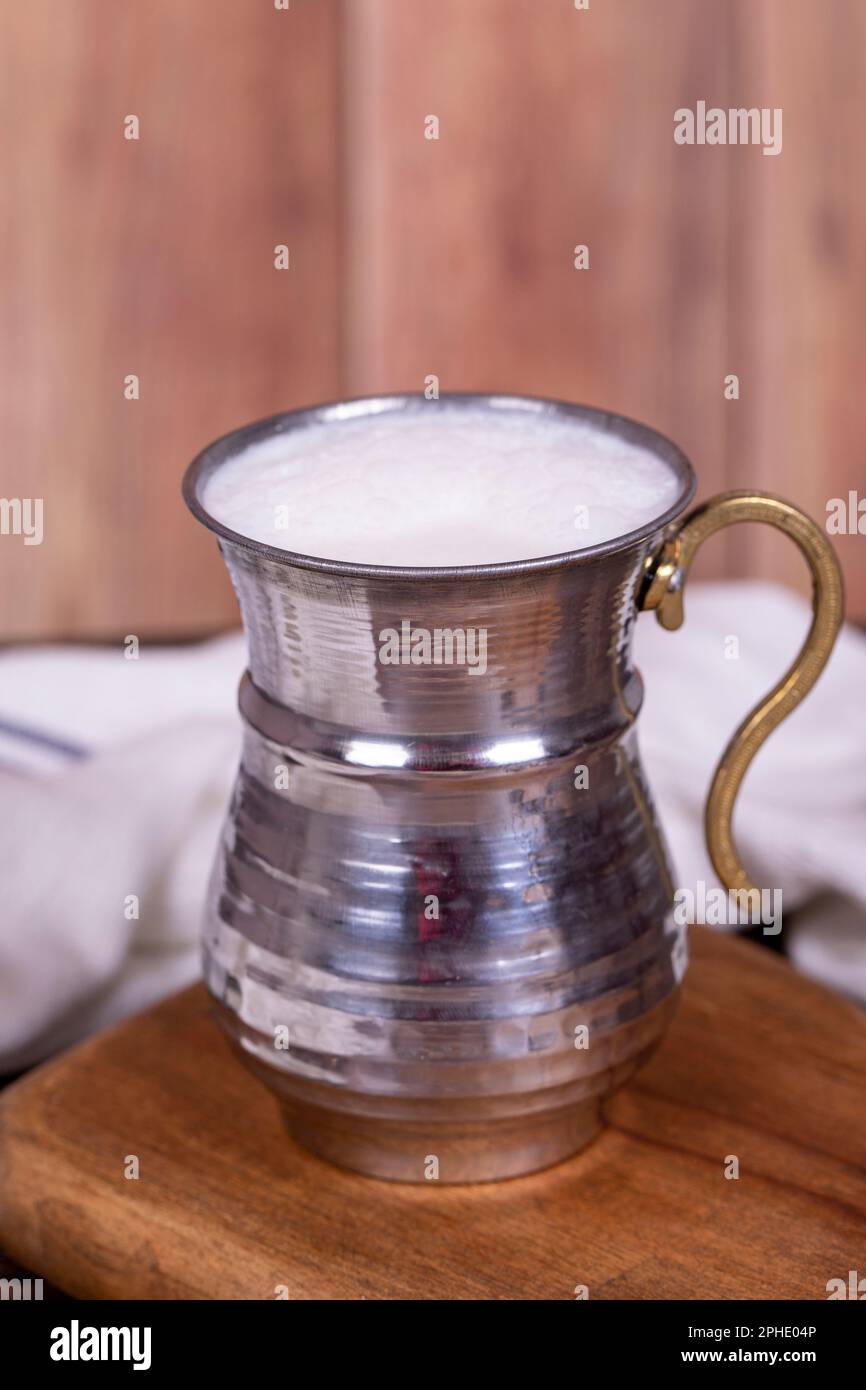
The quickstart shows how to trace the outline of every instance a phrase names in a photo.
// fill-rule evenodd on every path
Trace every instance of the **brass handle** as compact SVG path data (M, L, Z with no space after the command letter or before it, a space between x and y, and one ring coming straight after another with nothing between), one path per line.
M749 713L730 740L716 768L705 808L705 835L710 857L721 882L728 890L756 892L741 863L732 835L732 816L736 796L748 766L761 744L812 688L828 660L843 619L843 585L838 561L827 539L816 523L793 505L771 494L749 490L719 495L693 511L667 538L660 551L647 559L647 571L638 606L655 610L658 621L668 630L678 629L683 621L683 589L692 560L700 545L718 530L738 522L765 522L785 532L796 542L808 562L813 582L813 618L806 640L790 668L762 702Z

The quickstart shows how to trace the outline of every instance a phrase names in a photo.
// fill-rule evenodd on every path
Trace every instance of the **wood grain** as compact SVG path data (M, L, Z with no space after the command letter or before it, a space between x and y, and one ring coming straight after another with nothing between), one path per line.
M724 7L699 7L677 0L651 6L632 0L578 12L569 3L528 5L522 0L440 0L437 8L364 0L351 8L356 77L348 96L348 138L357 174L349 185L349 220L355 254L347 265L347 381L352 390L422 389L427 374L439 375L441 387L538 393L608 407L645 420L673 436L694 458L705 495L726 484L728 404L724 399L729 283L730 151L679 148L673 142L673 112L725 78L732 60L733 31ZM726 537L701 557L702 574L724 572ZM441 121L439 141L424 138L424 119L432 113ZM590 269L574 269L574 247L589 246Z
M150 0L147 5L84 0L69 6L36 0L4 12L3 153L5 219L0 268L0 422L4 446L0 495L44 498L45 540L26 548L19 537L0 537L0 628L4 638L63 635L113 637L194 633L236 622L236 606L213 541L190 519L178 496L182 470L210 438L253 417L338 394L337 6L334 0L297 0L287 12L225 0ZM274 246L289 245L290 270L274 269ZM139 115L140 140L124 139L124 117ZM140 400L124 399L126 375L140 376Z
M353 254L346 264L347 380L352 390L420 389L430 373L445 387L529 391L607 406L653 423L681 443L698 467L701 498L726 488L752 486L782 493L823 522L828 498L865 490L866 395L855 385L866 348L866 280L858 250L866 234L866 186L858 173L866 153L866 15L857 0L735 0L724 6L693 5L686 0L624 0L578 12L566 1L528 5L524 0L440 0L435 8L393 0L359 0L348 9L353 59L347 73L348 219ZM775 158L754 147L677 147L673 140L673 112L702 100L709 105L783 107L783 151ZM808 589L806 572L793 549L766 527L728 531L699 557L697 577L761 575ZM866 619L866 537L840 538L852 616ZM578 242L590 246L590 270L574 271L571 251ZM740 400L725 400L724 379L732 373L740 378ZM424 139L425 115L440 117L440 140Z
M681 443L698 466L702 495L749 484L785 494L822 520L830 497L866 496L866 396L858 385L866 346L866 273L859 249L866 235L866 15L859 0L735 0L718 7L677 0L620 0L581 11L559 0L295 0L288 11L218 0L61 6L34 0L5 12L0 135L6 194L0 244L0 496L44 497L47 539L38 548L0 537L0 634L8 638L157 636L201 632L236 621L236 605L210 539L188 520L178 499L178 478L193 452L224 429L280 408L367 390L420 389L431 373L447 388L529 391L611 407L653 423ZM783 107L784 151L771 159L753 147L676 147L672 112L697 102ZM767 528L734 528L700 555L696 576L755 575L806 585L798 556ZM852 617L866 621L866 536L839 536ZM141 140L124 141L121 122L130 111L142 118ZM273 270L273 246L290 245L292 270ZM140 375L141 400L123 400L123 378ZM724 377L740 376L740 400L724 400ZM575 245L589 245L590 269L573 269ZM440 140L424 139L425 116L439 116Z
M749 103L784 109L784 148L777 158L738 159L734 167L736 218L731 228L731 355L742 373L742 395L732 416L730 467L733 486L755 485L782 493L824 522L828 500L855 490L866 499L866 394L860 385L866 346L866 182L858 173L866 159L866 11L859 0L831 0L817 8L807 0L765 0L760 6L737 0L738 92L749 92ZM756 546L748 532L734 539L731 561L739 573L776 578L805 587L805 570L794 549L767 531ZM845 573L849 614L866 621L866 534L832 537Z
M656 1059L609 1107L609 1126L594 1145L566 1164L530 1178L469 1188L393 1186L339 1171L299 1150L283 1133L276 1104L232 1056L209 1016L204 991L196 987L30 1074L0 1097L0 1241L12 1256L76 1296L101 1297L270 1299L281 1284L293 1299L571 1299L578 1284L593 1298L827 1298L826 1282L861 1267L866 1233L866 1019L861 1012L795 974L782 960L756 946L696 928L682 1006ZM123 1179L124 1159L134 1153L140 1159L140 1180ZM739 1179L723 1176L729 1155L739 1159Z

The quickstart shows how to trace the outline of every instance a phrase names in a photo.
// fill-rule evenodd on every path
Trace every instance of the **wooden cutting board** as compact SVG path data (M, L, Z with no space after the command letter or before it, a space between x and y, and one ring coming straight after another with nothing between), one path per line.
M106 1298L573 1298L579 1285L593 1298L826 1298L828 1280L866 1272L866 1014L797 975L779 958L748 943L693 928L693 958L680 1011L658 1054L637 1080L608 1104L609 1128L585 1153L545 1173L496 1185L458 1188L392 1185L342 1172L306 1154L285 1136L276 1104L237 1062L210 1018L205 990L196 986L32 1072L0 1096L0 1247L74 1296ZM139 1179L123 1176L129 1155L139 1158Z

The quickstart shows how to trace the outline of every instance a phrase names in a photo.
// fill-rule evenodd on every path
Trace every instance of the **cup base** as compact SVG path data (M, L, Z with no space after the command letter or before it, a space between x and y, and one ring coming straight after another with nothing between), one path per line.
M308 1150L336 1165L372 1177L396 1182L462 1184L496 1181L526 1175L562 1162L589 1144L602 1129L601 1105L598 1099L540 1115L531 1115L511 1120L442 1126L426 1123L390 1123L378 1117L368 1119L284 1099L281 1109L290 1135Z
M680 990L676 989L656 1006L602 1039L595 1047L605 1049L595 1070L545 1090L469 1095L450 1095L441 1085L437 1094L424 1097L359 1091L306 1078L267 1063L255 1048L263 1036L242 1023L236 1013L214 998L211 1007L240 1061L274 1093L290 1136L306 1149L337 1166L376 1178L395 1182L461 1184L489 1182L525 1176L564 1161L589 1145L603 1128L603 1103L629 1080L655 1050L675 1008Z

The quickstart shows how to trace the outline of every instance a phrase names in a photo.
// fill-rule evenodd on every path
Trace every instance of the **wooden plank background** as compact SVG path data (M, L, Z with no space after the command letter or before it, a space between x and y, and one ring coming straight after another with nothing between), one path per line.
M4 443L0 496L44 496L46 540L37 548L0 536L0 628L3 638L185 636L233 623L237 609L212 544L187 516L177 494L182 467L207 439L254 416L336 395L421 387L435 373L444 388L516 390L567 397L619 409L655 424L687 448L701 473L702 493L751 484L782 492L822 519L828 498L865 490L866 398L860 380L866 340L866 186L866 13L856 0L734 0L712 7L681 0L592 0L588 11L553 0L293 0L289 11L222 0L32 2L4 10L3 153L6 192L0 279L0 426ZM783 153L770 159L753 147L676 147L672 112L702 99L711 105L783 107ZM802 583L801 563L785 541L750 526L718 538L699 562L699 575L754 574ZM852 615L866 620L866 537L840 538ZM123 116L140 115L141 140L123 140ZM124 401L123 378L140 374L141 400ZM290 246L291 270L274 270L273 247ZM573 269L575 244L590 246L590 270ZM724 376L739 374L741 399L725 401ZM439 117L440 139L424 139L425 116Z
M212 539L193 523L178 495L185 464L210 438L257 415L331 396L338 391L338 197L335 156L338 139L337 7L332 3L296 3L288 14L235 0L77 0L71 6L33 0L4 8L3 155L6 240L0 262L2 296L0 428L4 445L1 494L45 498L45 541L26 548L18 537L0 537L0 629L5 637L181 635L236 622L236 604ZM130 372L140 375L140 400L124 400L123 381ZM123 139L125 115L140 116L140 140ZM290 270L274 268L274 246L290 246Z

